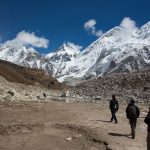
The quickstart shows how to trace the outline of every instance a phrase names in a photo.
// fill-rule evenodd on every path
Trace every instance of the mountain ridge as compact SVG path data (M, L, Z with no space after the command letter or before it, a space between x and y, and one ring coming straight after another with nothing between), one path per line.
M81 51L81 47L69 42L65 43L61 46L54 52L48 54L44 56L40 55L36 50L32 48L28 48L24 47L16 49L11 47L6 47L5 45L0 47L0 59L7 60L12 62L23 66L27 66L33 68L44 69L48 73L54 77L55 77L61 82L73 79L79 79L84 80L105 75L106 74L118 72L129 72L133 70L139 70L144 68L146 69L150 68L150 21L140 28L132 31L119 26L117 26L108 31L95 41L87 47Z

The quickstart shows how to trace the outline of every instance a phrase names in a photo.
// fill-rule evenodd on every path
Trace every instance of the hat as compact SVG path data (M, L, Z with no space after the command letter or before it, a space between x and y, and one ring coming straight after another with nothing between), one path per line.
M135 102L135 101L132 97L130 100L130 103L134 104Z

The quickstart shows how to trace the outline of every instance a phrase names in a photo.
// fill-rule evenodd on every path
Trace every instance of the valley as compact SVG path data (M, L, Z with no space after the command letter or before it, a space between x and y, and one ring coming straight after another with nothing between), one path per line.
M125 114L125 110L126 104L120 104L120 108L117 114L118 124L110 123L110 112L108 108L108 103L74 103L56 102L49 100L49 102L18 101L14 102L1 102L0 105L0 149L14 150L34 150L32 149L41 150L50 150L48 149L59 150L97 150L142 150L146 149L146 126L143 121L146 114L147 114L148 106L140 105L141 114L137 124L136 133L136 138L133 140L130 135L130 127L126 118Z
M146 126L143 121L147 113L150 100L150 43L149 36L150 22L148 22L140 28L129 32L129 31L119 26L112 28L91 44L85 48L70 42L63 43L58 49L53 52L44 55L39 53L32 47L19 44L13 46L13 41L4 43L0 45L0 132L0 149L17 150L42 150L47 150L51 149L56 150L107 150L142 150L146 149ZM137 131L135 140L132 140L130 134L130 127L126 118L125 109L130 98L134 98L141 111L141 115L138 119ZM109 101L112 94L116 95L120 105L117 115L119 122L116 124L110 122L110 118ZM29 34L22 31L21 34Z

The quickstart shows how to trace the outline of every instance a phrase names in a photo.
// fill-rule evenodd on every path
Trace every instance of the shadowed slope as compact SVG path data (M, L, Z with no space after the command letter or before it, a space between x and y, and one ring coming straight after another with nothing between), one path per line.
M0 60L0 76L2 76L8 80L8 81L13 82L21 83L29 85L33 85L37 82L46 87L52 89L61 89L65 86L61 84L56 80L56 79L46 74L43 70L39 69L33 69L16 65L16 64L11 63L6 61Z

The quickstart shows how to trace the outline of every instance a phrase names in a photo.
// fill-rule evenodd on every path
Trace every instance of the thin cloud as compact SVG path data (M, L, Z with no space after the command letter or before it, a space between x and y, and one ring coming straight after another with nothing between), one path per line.
M101 30L99 30L95 32L95 36L97 37L101 37L103 35L103 31Z
M15 39L6 41L4 44L5 45L17 46L20 45L25 46L29 46L41 48L47 48L49 43L49 40L45 39L44 37L40 37L36 36L34 32L30 33L25 31L20 31L22 32L18 33Z
M89 32L93 35L95 34L95 30L96 20L92 19L88 20L87 22L85 22L84 26L85 30Z
M129 17L124 17L121 22L119 26L123 29L122 30L121 32L123 33L119 33L125 36L127 36L131 33L129 32L135 32L139 30L140 29L136 26L136 22ZM89 34L92 35L97 36L95 37L100 37L104 34L103 30L99 29L99 30L96 29L96 25L97 23L95 19L92 19L88 20L86 23L85 21L84 28L87 32L88 31Z
M86 23L85 21L84 28L87 32L88 30L88 33L97 37L98 37L102 36L103 32L104 31L100 30L97 31L95 26L96 26L97 23L95 19L92 19L88 20Z

